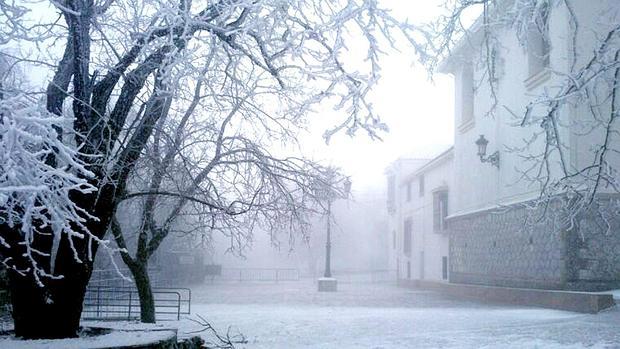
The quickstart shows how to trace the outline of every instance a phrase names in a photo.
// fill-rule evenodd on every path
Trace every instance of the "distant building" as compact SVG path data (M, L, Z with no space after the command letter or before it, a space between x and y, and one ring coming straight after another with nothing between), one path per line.
M397 270L397 279L401 281L422 280L442 282L448 280L449 264L449 250L446 220L449 211L450 189L452 185L452 166L453 150L451 148L431 160L423 159L397 160L385 171L388 182L388 199L387 204L389 216L388 228L392 239L389 259L391 268Z

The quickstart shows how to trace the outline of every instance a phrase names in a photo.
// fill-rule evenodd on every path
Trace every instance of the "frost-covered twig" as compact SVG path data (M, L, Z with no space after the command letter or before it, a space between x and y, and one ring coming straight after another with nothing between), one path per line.
M58 132L67 121L61 117L48 113L38 100L23 94L5 96L0 101L0 222L1 228L0 241L5 249L18 248L10 244L18 244L24 246L30 265L29 270L20 270L29 273L42 285L42 277L58 278L63 276L55 274L54 267L60 239L90 239L106 244L88 232L85 225L87 221L97 219L75 204L72 199L72 192L91 193L97 190L87 179L93 176L79 157L79 151L63 143ZM37 240L49 234L53 234L53 243L50 249L40 250ZM20 238L16 240L10 234L17 230ZM9 261L4 263L12 268L16 267ZM75 258L79 259L78 253L74 251Z
M237 331L233 331L232 326L228 327L226 334L222 335L203 317L199 313L195 316L199 319L191 318L188 319L202 327L201 329L189 332L189 334L193 334L207 332L208 335L215 337L215 341L206 340L205 344L210 348L225 349L234 349L236 345L243 344L247 344L248 342L245 336L241 333Z

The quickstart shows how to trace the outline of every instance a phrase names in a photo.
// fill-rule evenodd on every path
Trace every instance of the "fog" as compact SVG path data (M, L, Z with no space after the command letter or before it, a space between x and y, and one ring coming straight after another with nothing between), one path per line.
M384 348L611 348L620 346L620 162L620 1L596 0L401 1L397 0L285 1L31 0L0 3L0 348Z
M339 271L369 272L374 271L388 272L387 258L388 242L384 234L387 217L384 207L386 198L382 190L368 191L362 192L354 192L352 201L341 200L334 203L332 209L332 267L337 275ZM317 215L312 219L306 237L293 235L293 240L289 240L287 235L275 237L275 241L265 232L256 232L250 246L240 255L225 252L230 242L221 237L216 238L208 256L210 263L220 264L224 267L245 268L296 268L302 276L320 277L324 272L327 216Z

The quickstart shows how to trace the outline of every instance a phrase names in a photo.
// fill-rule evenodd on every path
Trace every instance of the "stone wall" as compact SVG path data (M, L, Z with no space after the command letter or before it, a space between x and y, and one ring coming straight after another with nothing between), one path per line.
M402 280L398 282L398 286L410 288L430 290L451 297L462 299L472 299L489 303L511 304L525 306L532 306L594 314L614 306L615 302L612 294L607 293L593 293L566 291L498 287L482 285L455 284L451 283L431 282L420 280Z
M450 282L510 287L581 290L601 290L618 286L620 277L620 220L617 214L607 214L604 220L598 212L612 212L610 200L603 200L600 207L596 207L582 217L574 220L572 226L567 225L566 216L556 203L544 208L533 209L521 204L497 210L491 210L455 217L449 220L450 242ZM609 225L610 229L603 229Z
M620 204L616 196L608 196L600 199L587 213L574 220L574 228L567 241L567 289L582 290L603 290L615 288L620 288Z

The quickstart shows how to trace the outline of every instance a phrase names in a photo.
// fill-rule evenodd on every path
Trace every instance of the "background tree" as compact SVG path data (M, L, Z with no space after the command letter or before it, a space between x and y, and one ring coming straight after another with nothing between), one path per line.
M158 125L189 93L198 81L204 81L205 107L230 112L244 98L244 106L263 116L277 122L284 120L303 126L312 107L326 102L343 111L344 119L334 122L334 127L326 132L326 139L341 129L353 134L361 129L373 138L385 127L373 112L367 94L379 77L379 45L393 44L392 36L402 34L412 43L415 28L398 22L373 1L322 1L240 0L194 1L59 0L24 5L0 2L0 43L25 49L13 55L18 63L36 65L51 78L44 92L45 112L72 121L57 126L57 139L74 151L75 162L69 170L83 187L73 186L63 207L74 207L79 217L64 215L59 217L61 225L71 227L54 236L52 226L43 224L27 239L23 227L30 223L22 218L12 224L2 221L0 226L3 254L9 267L16 336L27 338L71 337L77 334L83 299L98 246L111 225L118 202L127 196L128 178ZM352 64L342 60L348 38L355 38L366 53L366 63ZM52 166L45 171L52 173L64 163L54 144L44 145L52 150L43 160ZM17 198L15 210L21 212L28 206L10 186L5 195ZM253 86L250 95L242 94L246 86ZM259 134L255 136L270 139L271 133ZM41 216L50 217L52 211L42 211ZM42 253L29 254L32 246ZM45 274L44 287L37 281ZM49 6L59 17L50 16Z
M141 321L155 323L155 306L148 271L149 260L169 235L174 234L192 238L197 234L203 234L209 243L214 234L222 234L230 240L229 251L240 255L252 239L253 230L259 229L270 234L273 243L278 242L278 235L285 232L292 241L297 234L301 239L306 232L307 216L314 211L314 193L311 186L318 182L328 183L319 165L298 157L277 157L268 149L274 140L296 143L294 135L298 127L285 117L275 120L250 105L246 105L244 96L252 94L256 86L248 85L243 86L242 96L218 96L219 106L208 106L213 101L204 95L204 80L197 76L197 83L187 109L180 115L172 111L160 121L145 149L144 156L137 162L129 178L126 194L119 199L111 227L112 234L121 251L122 260L129 268L137 287L141 308ZM194 110L207 110L209 113L195 113ZM229 98L231 110L223 102ZM263 135L271 135L268 141Z

